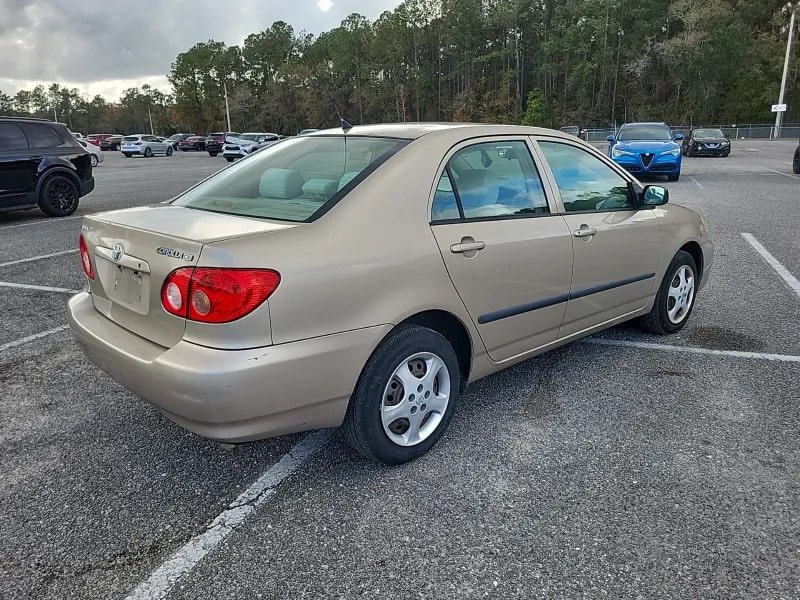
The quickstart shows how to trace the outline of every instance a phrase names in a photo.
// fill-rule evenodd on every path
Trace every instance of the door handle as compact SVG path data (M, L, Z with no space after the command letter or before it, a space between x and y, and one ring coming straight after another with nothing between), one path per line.
M454 244L450 246L450 251L453 253L457 253L476 252L480 250L483 250L486 246L485 242L481 241L463 241L460 243Z
M573 235L576 237L581 238L594 236L598 233L596 228L591 228L583 224L579 229L573 231Z

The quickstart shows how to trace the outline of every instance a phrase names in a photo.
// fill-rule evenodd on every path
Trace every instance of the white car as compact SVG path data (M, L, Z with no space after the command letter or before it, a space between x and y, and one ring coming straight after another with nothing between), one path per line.
M122 141L120 149L125 157L129 158L135 155L140 155L146 157L158 155L172 156L174 151L171 144L163 141L159 141L158 137L153 135L139 134L134 135L125 136Z
M280 135L273 133L244 133L235 138L229 137L223 147L222 155L228 162L232 162L236 159L244 157L259 149L272 145L280 140Z
M90 153L91 157L91 165L93 168L98 166L98 164L104 161L104 156L100 149L96 146L80 138L76 138L79 144L83 147Z

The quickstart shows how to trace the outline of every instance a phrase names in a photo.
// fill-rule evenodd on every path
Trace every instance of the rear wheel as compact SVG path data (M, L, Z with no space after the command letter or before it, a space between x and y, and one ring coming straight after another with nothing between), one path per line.
M149 158L152 156L152 152L151 148L147 147L144 151L144 156L145 158Z
M97 156L95 155L91 155L90 160L91 165L93 168L98 166L99 162L99 160Z
M174 149L170 146L168 146L166 150L166 156L172 156L174 151L172 150Z
M123 153L126 158L131 158L132 156L132 154L130 153Z
M679 251L672 260L666 272L658 291L652 310L646 315L639 319L639 325L645 330L658 335L665 335L678 332L686 323L693 309L698 283L697 267L693 258L690 254L684 251Z
M800 147L799 145L794 155L793 164L793 172L796 174L800 174Z
M228 162L234 162L234 157L225 157Z
M69 177L62 175L51 175L45 181L41 188L38 205L44 214L51 217L62 217L70 215L75 212L78 206L80 194L77 185Z
M363 370L351 399L342 428L345 439L353 448L366 457L388 464L396 465L413 460L424 454L438 441L451 420L461 390L461 379L458 360L450 343L440 334L430 329L415 325L400 327L384 340L369 359Z
M211 157L215 157L219 154L216 152L209 152L209 154Z

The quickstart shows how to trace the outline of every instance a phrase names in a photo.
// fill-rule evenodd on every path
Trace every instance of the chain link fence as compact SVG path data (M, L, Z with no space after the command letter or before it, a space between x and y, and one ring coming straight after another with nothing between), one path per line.
M720 129L732 139L772 139L774 130L774 124L736 124L724 126L720 125L706 126L702 128L709 128ZM584 130L584 139L589 142L604 142L608 136L616 135L615 128L591 128ZM800 139L800 123L783 125L780 134L780 139ZM685 126L672 126L671 129L676 132L687 134L693 127L685 124Z

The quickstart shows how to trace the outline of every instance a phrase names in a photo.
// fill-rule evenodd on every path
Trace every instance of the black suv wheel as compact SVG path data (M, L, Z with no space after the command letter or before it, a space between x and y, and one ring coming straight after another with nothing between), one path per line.
M67 176L55 174L48 177L45 181L40 191L39 207L47 216L54 217L61 217L68 216L75 212L78 206L80 194L77 185Z

